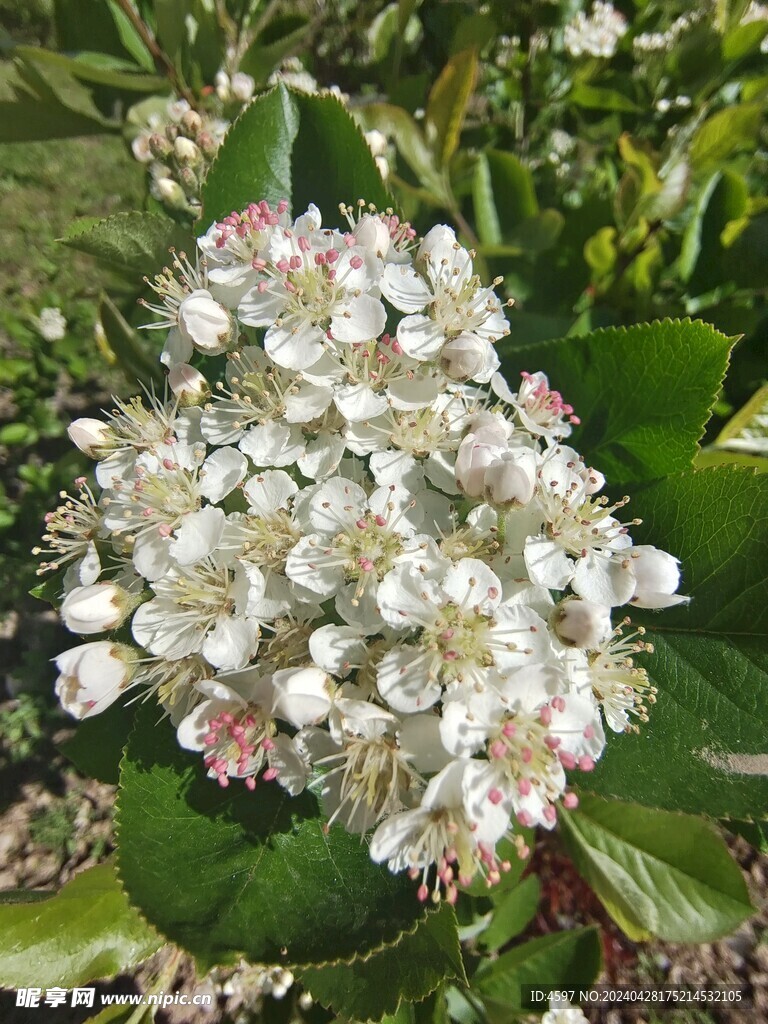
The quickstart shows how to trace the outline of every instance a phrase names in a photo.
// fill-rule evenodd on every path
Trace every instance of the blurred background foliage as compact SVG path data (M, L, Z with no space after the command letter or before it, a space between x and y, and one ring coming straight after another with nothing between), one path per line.
M85 469L64 435L69 420L108 405L110 394L130 392L138 361L155 358L136 301L145 291L134 261L116 259L109 270L89 257L89 229L110 214L133 209L153 210L174 240L193 237L201 179L215 149L207 135L223 132L250 97L280 80L294 88L335 93L365 132L397 211L419 229L444 219L476 250L484 274L504 280L501 289L514 301L508 346L663 317L697 316L740 340L701 461L758 460L765 447L767 314L768 216L765 111L768 94L768 6L737 0L692 3L637 0L591 7L576 0L494 0L481 4L467 0L255 0L0 0L0 264L3 298L0 308L0 534L2 538L0 613L10 692L48 688L51 674L44 664L55 646L25 595L35 582L32 556L51 497ZM47 341L42 310L58 308L67 324L62 336ZM184 127L183 113L198 110L204 126ZM193 145L173 148L180 133Z

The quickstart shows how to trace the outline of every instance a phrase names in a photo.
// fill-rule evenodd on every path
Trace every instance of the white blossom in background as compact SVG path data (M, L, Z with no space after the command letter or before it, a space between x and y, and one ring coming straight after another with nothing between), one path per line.
M543 373L523 371L515 382L501 374L497 346L511 330L502 299L474 271L473 256L444 224L420 237L394 214L363 203L340 207L339 223L325 224L316 206L292 217L287 204L261 200L208 226L190 256L177 255L152 284L158 300L146 306L153 327L166 333L162 361L168 372L167 398L149 394L70 424L70 439L95 462L96 489L81 478L46 520L40 572L57 572L63 623L86 641L58 656L56 691L63 707L76 718L93 717L122 697L155 700L170 717L181 747L202 758L209 777L222 787L280 785L293 796L312 783L331 826L371 835L371 857L412 875L419 900L457 899L458 888L479 873L492 886L510 866L496 851L504 836L527 856L517 825L553 828L560 805L576 806L569 780L596 767L608 732L635 731L648 717L656 692L635 656L650 649L639 629L629 632L624 607L661 609L681 604L679 563L672 555L632 539L625 499L607 500L604 476L566 443L580 419ZM269 982L276 996L291 983L282 975Z
M60 340L65 337L67 328L67 322L61 311L58 307L46 307L41 310L39 316L37 323L38 329L40 334L45 341L52 342Z
M564 44L567 51L573 58L585 55L608 58L615 54L619 42L627 30L627 22L623 15L614 9L611 3L595 0L589 15L579 12L565 28L564 37Z

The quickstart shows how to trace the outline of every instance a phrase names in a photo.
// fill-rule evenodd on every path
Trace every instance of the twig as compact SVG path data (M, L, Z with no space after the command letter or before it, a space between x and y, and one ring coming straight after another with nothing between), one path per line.
M146 24L139 15L130 0L116 0L118 5L130 22L133 27L152 56L159 71L165 71L175 91L194 107L197 101L193 93L181 82L175 66L168 54L161 47Z

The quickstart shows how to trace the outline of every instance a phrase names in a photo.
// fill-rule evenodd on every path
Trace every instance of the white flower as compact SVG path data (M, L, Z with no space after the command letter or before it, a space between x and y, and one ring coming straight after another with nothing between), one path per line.
M178 324L181 336L190 346L190 354L192 347L207 355L217 355L227 350L236 336L236 325L230 312L220 303L215 301L207 289L196 289L178 305Z
M429 868L434 864L437 868L432 900L440 900L443 885L447 902L455 902L458 895L455 879L466 885L479 870L484 874L498 870L499 866L492 852L495 844L508 829L508 814L489 801L477 802L477 769L481 767L479 762L453 761L431 779L424 793L419 807L392 815L378 827L371 841L370 852L374 862L387 861L391 871L408 870L412 877L422 879L417 895L423 903L430 895L427 879Z
M524 558L531 581L544 588L561 590L570 584L578 595L592 602L612 607L629 602L636 588L628 550L631 546L627 527L612 515L629 501L625 498L609 506L607 498L592 496L589 492L591 478L577 454L563 445L549 451L540 468L536 498L544 523L543 532L528 537L525 543Z
M579 425L580 419L574 415L572 406L564 403L560 392L550 389L548 379L544 373L521 373L523 380L518 393L512 393L502 375L496 373L491 380L491 385L495 393L504 401L513 405L522 426L532 434L549 440L569 436L571 432L571 425Z
M135 670L136 652L126 645L104 641L96 641L62 652L55 660L60 674L56 681L55 690L64 710L80 720L100 713L113 703L130 685Z
M165 576L153 583L154 598L139 607L132 620L133 639L152 653L174 660L200 652L216 669L235 670L244 667L254 656L258 647L259 623L251 613L251 606L264 592L264 578L253 566L248 573L241 567L230 568L211 555L195 564L171 567Z
M41 310L38 321L38 328L41 335L45 341L52 342L60 340L65 337L68 323L58 307L46 307Z
M452 229L438 225L423 238L413 265L387 264L381 283L381 291L396 309L409 314L398 325L397 340L407 354L420 361L430 361L439 357L446 343L462 337L462 345L473 350L472 358L460 360L456 349L449 350L448 366L472 363L473 380L488 381L498 365L491 345L510 332L493 289L483 287L473 269L471 255L459 245Z
M378 602L382 618L394 629L412 631L414 636L394 645L379 663L377 681L380 694L395 710L406 712L424 711L437 702L446 686L459 695L497 685L512 669L546 660L550 647L546 625L537 613L525 607L502 601L502 585L497 576L482 561L466 557L450 568L440 583L426 578L411 566L402 566L387 574L378 589Z
M347 246L339 233L320 231L320 214L314 207L299 218L291 230L277 229L269 243L270 260L264 268L258 285L246 294L240 304L238 314L242 323L267 328L264 341L266 351L278 365L292 369L306 369L322 357L327 331L336 342L361 343L378 337L385 327L386 315L382 302L369 292L381 273L381 261L364 246Z
M241 72L235 72L231 77L230 84L231 92L235 99L242 103L247 103L253 95L255 87L255 81L251 76Z
M589 16L580 11L565 28L564 39L565 48L571 56L578 57L586 54L597 57L611 57L615 54L618 43L627 30L627 22L623 15L614 9L611 3L595 0Z

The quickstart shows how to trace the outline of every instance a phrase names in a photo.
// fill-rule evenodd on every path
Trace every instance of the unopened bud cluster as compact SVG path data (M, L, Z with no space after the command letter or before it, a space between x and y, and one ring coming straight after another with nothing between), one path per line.
M295 795L316 775L329 824L372 835L370 856L418 879L418 898L449 899L478 872L492 885L510 865L496 854L497 842L507 835L525 853L516 825L553 827L559 803L575 806L567 773L592 771L605 746L605 727L620 733L645 720L656 693L634 655L649 648L618 607L663 608L680 602L678 561L651 546L634 544L619 502L603 496L604 478L566 442L579 418L543 373L522 373L514 383L501 375L497 344L510 332L504 304L481 280L451 228L438 224L421 239L391 211L341 207L341 225L325 226L315 206L293 219L286 204L261 201L223 218L198 239L198 260L174 255L174 265L154 280L153 327L164 332L169 399L121 402L102 420L75 420L69 436L95 463L98 497L84 483L47 518L43 570L64 569L62 619L88 642L60 655L57 690L63 706L78 718L95 715L129 690L157 699L177 729L178 743L201 757L219 786L280 784ZM197 367L221 360L214 387Z

